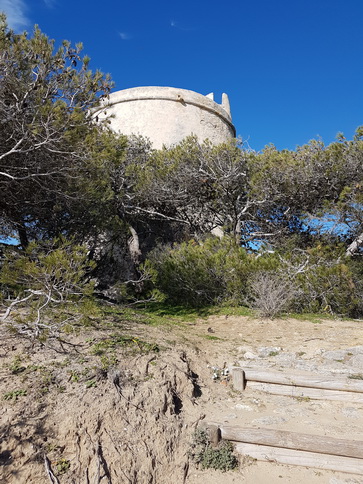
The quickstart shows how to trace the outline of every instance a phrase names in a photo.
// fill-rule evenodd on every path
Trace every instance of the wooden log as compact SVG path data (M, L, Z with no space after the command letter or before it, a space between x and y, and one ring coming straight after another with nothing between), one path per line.
M231 373L233 386L235 390L242 391L245 389L246 384L245 373L242 368L238 367L232 367L230 371Z
M363 460L347 457L308 452L258 445L243 443L237 443L235 449L239 453L243 455L248 455L258 460L273 462L280 464L293 465L308 467L347 473L363 475Z
M225 425L220 426L222 439L234 441L295 450L299 450L307 452L312 452L363 459L363 441L359 441L342 439L337 439L324 436L295 433L287 431L282 431L271 429L264 429L248 428Z
M341 401L345 401L353 403L359 403L363 404L363 393L329 390L296 386L292 386L257 382L251 381L247 381L247 389L257 390L277 395L283 395L303 399L317 399Z
M206 431L208 439L212 446L213 447L217 447L221 439L221 433L220 428L218 424L204 422L200 422L199 429Z
M252 381L267 383L305 387L317 388L322 389L363 393L363 380L350 380L346 378L335 376L320 376L312 374L304 374L297 372L290 374L286 372L280 372L266 371L255 369L243 368L247 382ZM235 369L240 367L232 367L231 369L232 373Z

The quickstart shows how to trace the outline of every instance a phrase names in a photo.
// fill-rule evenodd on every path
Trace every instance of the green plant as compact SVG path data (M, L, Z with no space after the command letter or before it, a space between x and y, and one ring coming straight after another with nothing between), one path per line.
M223 471L233 470L237 467L238 463L236 456L233 453L233 446L231 442L227 441L222 441L219 445L219 447L215 449L211 447L207 447L203 457L202 464L201 462L203 468L210 468Z
M4 285L11 296L6 304L5 315L1 318L5 320L12 316L9 324L11 329L24 335L44 341L49 336L57 336L62 329L68 331L77 324L84 324L94 307L90 300L93 290L93 285L88 278L90 272L94 267L94 263L89 261L86 247L76 245L71 241L60 238L52 240L29 244L24 252L7 251L5 259L0 272L0 284Z
M61 360L53 361L52 360L51 365L57 368L62 368L66 367L70 365L71 361L69 357L66 357L64 360L60 361ZM80 364L81 362L81 357L79 360Z
M208 340L215 341L219 340L219 341L223 339L216 336L211 335L207 334L209 335L200 335L204 338Z
M246 252L235 243L234 239L226 236L222 240L210 237L200 242L193 240L172 247L166 246L157 248L150 253L144 267L152 274L156 287L167 296L168 302L194 307L202 307L207 305L216 304L226 300L236 303L242 303L246 290L246 280L249 269L249 258Z
M79 372L75 370L72 370L68 372L70 375L69 380L73 382L79 382L81 376Z
M297 311L315 313L319 312L324 314L329 317L333 315L359 315L361 311L361 304L362 298L359 292L361 284L361 277L358 270L359 263L351 261L344 257L345 248L341 245L325 245L318 243L306 251L306 255L308 262L304 270L297 275L295 282L298 288L296 296L293 302L293 308Z
M61 475L65 473L69 470L70 466L70 461L64 458L63 458L59 460L55 463L55 466L57 474L57 475Z
M304 396L295 396L297 397L292 397L297 401L302 403L303 402L310 402L310 397Z
M40 386L41 392L44 394L49 392L50 388L50 386L55 384L56 383L56 379L54 375L52 370L45 367L41 367L40 370L40 377L41 375Z
M209 442L207 434L205 430L198 429L194 432L189 454L193 461L204 469L209 468L220 470L224 472L235 469L238 465L238 461L236 457L233 453L233 445L228 441L221 441L214 449Z
M149 343L139 339L138 337L126 336L128 335L113 334L111 337L94 344L91 348L91 353L99 356L103 355L110 350L114 350L118 347L130 348L139 352L145 353L153 351L154 352L159 352L160 348L156 343Z
M104 355L106 354L101 354L100 356L101 366L102 370L106 370L106 371L111 367L115 366L117 363L117 358L114 354Z
M279 353L278 351L271 351L268 356L271 357L277 356Z
M18 374L24 372L26 369L26 367L22 365L22 358L20 355L16 355L13 360L9 366L9 368L12 374Z
M3 398L8 401L13 400L17 401L19 396L26 396L27 394L27 390L22 390L18 389L20 390L15 390L8 392L4 394Z
M86 384L86 388L90 388L98 386L97 385L97 384L95 380L88 380L87 382L86 380L85 386Z
M181 325L187 322L194 322L199 319L205 317L213 313L215 308L203 307L205 308L195 308L187 307L182 305L170 304L164 302L162 303L158 302L158 303L153 302L148 304L143 308L139 308L137 315L133 314L133 319L141 319L149 325L156 326L162 325L165 326L172 326Z

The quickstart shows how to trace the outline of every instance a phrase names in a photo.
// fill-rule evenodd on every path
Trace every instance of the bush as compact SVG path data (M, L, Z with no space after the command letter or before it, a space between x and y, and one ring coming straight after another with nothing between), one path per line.
M352 261L344 257L344 252L342 247L331 247L318 245L306 251L309 261L304 271L296 275L295 285L297 285L298 291L294 301L294 310L300 312L327 312L331 314L353 316L361 314L362 308L361 279L352 266Z
M197 429L193 435L193 440L191 444L191 448L189 453L193 461L204 469L209 468L220 470L224 472L235 469L238 465L238 461L236 457L233 453L233 445L228 441L221 441L215 449L210 444L206 431L199 429Z
M212 237L200 242L193 240L172 247L168 246L159 247L151 252L143 268L153 273L155 286L165 294L168 300L173 303L195 306L200 306L219 303L225 300L239 304L245 300L247 286L246 282L249 269L249 257L245 250L237 246L233 239L226 237L222 239Z
M267 272L257 272L252 278L250 285L251 290L252 306L258 310L263 317L269 317L273 318L282 312L288 310L292 302L294 295L294 288L290 281L279 272L265 271Z
M88 260L87 251L85 247L74 245L69 241L57 239L50 241L30 244L24 252L11 249L5 255L5 259L0 272L0 282L3 292L8 296L1 301L5 308L5 312L2 321L12 316L10 324L11 329L32 337L55 335L64 327L70 328L74 323L79 322L95 309L90 298L93 292L93 285L89 280L89 274L93 267L93 263Z
M259 310L264 317L274 317L283 312L291 310L295 312L326 312L333 314L360 317L363 312L363 260L352 260L344 256L345 247L319 244L305 250L289 247L279 251L254 254L238 247L234 240L228 237L221 239L211 237L199 242L194 240L173 246L158 247L150 253L144 267L152 279L157 290L164 294L168 302L196 307L223 303L248 305Z
M257 274L251 283L252 297L252 304L259 309L267 316L273 316L282 311L291 310L302 313L326 312L333 315L358 316L362 314L363 307L362 290L362 262L346 258L344 246L324 245L320 243L315 246L305 250L295 249L287 249L277 253L279 262L273 271Z

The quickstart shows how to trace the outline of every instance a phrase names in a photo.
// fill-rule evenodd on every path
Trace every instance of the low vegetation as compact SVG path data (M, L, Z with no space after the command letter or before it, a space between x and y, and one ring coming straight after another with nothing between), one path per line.
M221 441L216 448L211 446L206 431L198 428L194 433L189 452L192 459L195 463L203 469L211 469L220 470L224 472L232 470L239 466L237 458L233 453L234 449L230 441Z

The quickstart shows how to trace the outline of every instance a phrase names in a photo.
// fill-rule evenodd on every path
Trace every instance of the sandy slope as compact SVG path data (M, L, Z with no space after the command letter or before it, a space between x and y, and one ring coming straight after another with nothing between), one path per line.
M263 320L232 316L211 318L178 326L151 327L144 324L118 323L109 330L92 330L70 338L73 346L30 347L29 343L4 333L1 351L0 395L14 398L1 401L0 482L38 484L51 482L45 470L44 459L45 455L60 483L100 483L212 484L245 482L249 484L304 483L354 484L363 482L363 476L242 459L238 471L226 473L196 469L188 455L189 443L195 427L201 422L209 421L254 427L268 428L359 440L363 440L363 405L346 402L300 399L267 394L247 389L243 394L234 391L230 383L224 380L213 380L213 367L222 368L226 362L265 369L270 368L344 375L363 373L363 322L324 320L317 322L291 320ZM136 345L128 349L121 346L98 355L94 344L116 332L125 332L148 342L157 341L163 350L158 353L139 354ZM14 400L17 389L21 392Z

